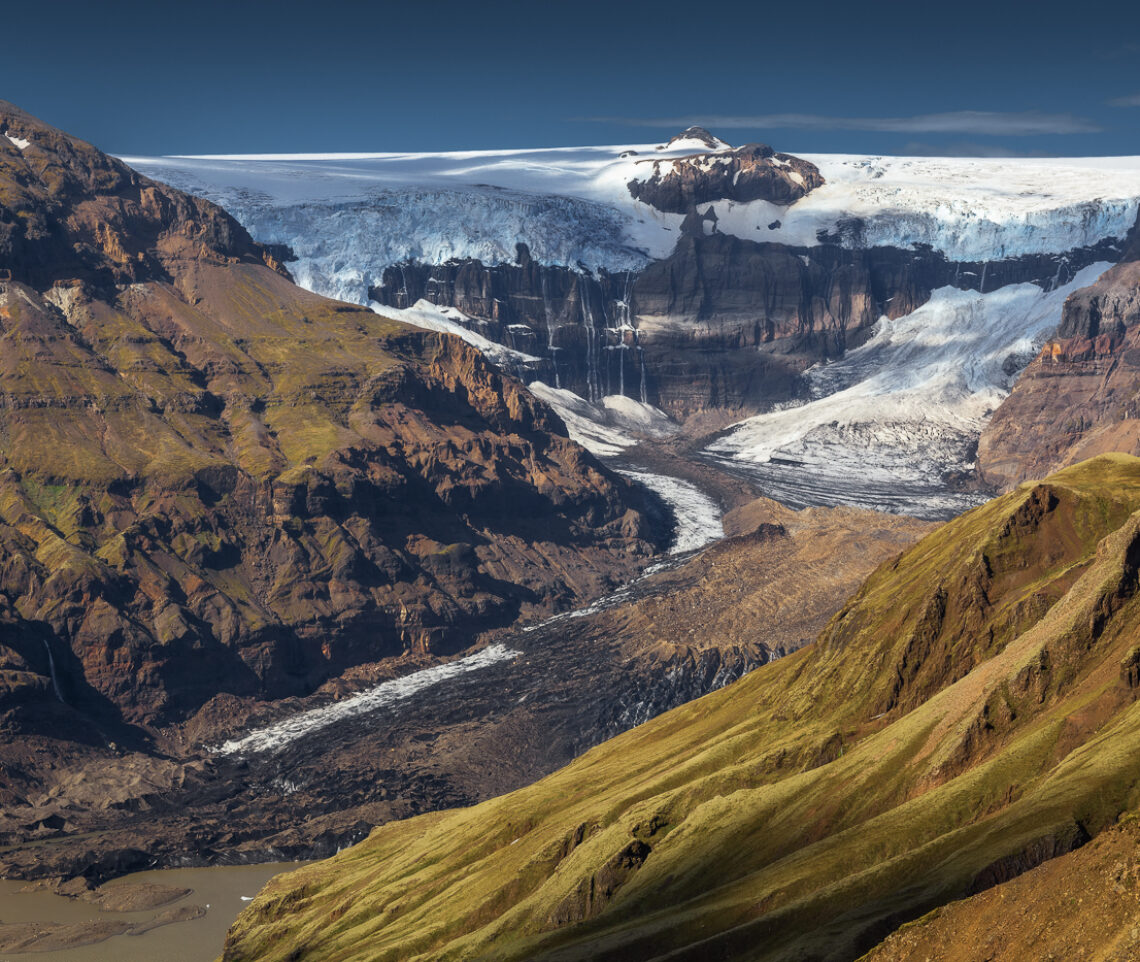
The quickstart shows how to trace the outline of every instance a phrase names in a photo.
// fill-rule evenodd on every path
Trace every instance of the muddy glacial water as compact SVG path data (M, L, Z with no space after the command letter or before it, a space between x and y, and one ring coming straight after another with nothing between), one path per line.
M211 962L220 956L228 928L251 899L272 876L299 867L300 863L274 863L270 864L167 869L132 874L106 884L105 891L119 885L146 884L192 889L189 895L147 911L111 912L91 903L46 892L25 892L25 882L0 880L0 932L29 923L40 923L45 929L66 926L71 945L65 948L14 952L0 948L0 962L23 960L39 962ZM107 923L130 923L144 928L158 917L180 909L188 915L196 905L205 910L202 917L160 925L140 934L121 934L88 944L79 944Z

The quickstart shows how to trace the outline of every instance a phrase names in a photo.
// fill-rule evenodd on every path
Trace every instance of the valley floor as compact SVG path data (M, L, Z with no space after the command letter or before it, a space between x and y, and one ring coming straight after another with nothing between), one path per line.
M651 453L639 448L620 459L620 467L666 487L676 502L682 553L603 600L537 624L488 634L481 652L433 667L428 663L358 668L307 699L263 704L235 699L171 732L166 752L80 748L37 737L7 757L51 758L51 773L41 796L4 812L0 829L12 845L0 853L5 876L113 876L151 862L168 865L322 856L363 837L373 825L427 811L468 804L529 784L605 740L685 701L691 700L814 638L832 613L877 563L891 557L929 528L923 522L853 509L791 511L773 502L754 500L747 485L664 444ZM731 509L721 522L714 501Z

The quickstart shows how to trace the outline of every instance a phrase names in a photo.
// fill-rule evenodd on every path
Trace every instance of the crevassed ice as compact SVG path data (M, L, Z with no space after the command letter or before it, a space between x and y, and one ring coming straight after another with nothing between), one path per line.
M429 688L468 672L479 670L517 657L520 653L500 644L495 644L463 658L419 671L383 683L338 702L303 712L224 743L215 750L220 755L244 755L278 751L292 742L337 723L367 714L409 698Z
M775 474L810 479L815 503L863 503L869 486L941 489L946 473L971 469L974 445L990 415L1008 393L1016 376L1059 323L1064 302L1070 293L1093 282L1112 265L1100 262L1081 270L1070 283L1047 293L1032 283L1011 285L986 294L947 287L936 290L925 305L898 320L880 319L871 340L832 363L815 367L806 374L817 399L803 405L764 414L740 422L730 433L705 449L708 453L743 467L758 466L767 480L780 481Z
M378 283L385 267L410 259L436 264L455 258L477 258L486 264L513 263L520 240L540 263L614 271L639 268L672 252L683 216L663 213L631 199L627 182L652 176L653 163L691 152L691 147L658 152L655 145L415 154L338 155L334 154L199 158L127 158L141 172L221 203L261 242L290 244L300 259L289 266L301 285L320 293L366 304L368 286ZM757 200L748 204L714 201L718 230L748 239L814 247L819 231L835 233L841 223L858 218L863 231L843 236L848 246L928 244L955 260L984 261L1037 253L1058 253L1125 235L1135 222L1140 194L1140 158L996 159L802 155L819 167L827 183L788 208Z

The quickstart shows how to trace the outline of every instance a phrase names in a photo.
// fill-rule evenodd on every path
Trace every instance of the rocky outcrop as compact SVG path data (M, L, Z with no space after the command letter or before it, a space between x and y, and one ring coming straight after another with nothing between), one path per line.
M1057 332L1022 374L1009 397L999 407L980 438L978 454L979 473L989 483L1005 489L1029 477L1099 454L1114 451L1140 454L1140 222L1120 263L1103 275L1091 286L1075 293L1067 300Z
M44 698L94 719L108 732L125 723L153 726L182 719L222 692L273 697L306 692L350 666L395 656L454 653L484 630L589 598L635 570L665 534L656 505L569 440L558 416L457 338L423 332L295 288L273 257L220 209L148 180L84 144L0 103L0 247L8 270L0 289L0 621L17 629L0 640L4 710L46 726Z
M717 201L734 201L740 203L763 200L779 206L788 206L824 183L816 165L795 156L776 152L765 144L749 144L741 147L716 150L673 159L648 158L637 162L644 170L628 182L629 193L637 200L664 212L685 214L699 205ZM685 141L692 128L678 137ZM707 144L712 136L701 130Z
M23 281L41 292L62 278L79 278L104 290L115 284L170 278L156 248L179 246L185 251L208 250L216 260L264 263L288 277L270 250L254 243L245 230L231 217L213 204L149 180L88 144L49 127L10 104L0 101L0 260L9 280Z
M710 150L718 150L730 147L705 128L698 125L693 125L675 135L663 146L659 146L657 149L669 149L690 142L695 141Z
M952 903L895 932L865 957L865 962L915 962L934 958L947 962L1019 962L1029 954L1041 959L1095 959L1118 962L1140 957L1140 931L1135 922L1140 913L1140 821L1132 810L1115 827L1071 853L1058 856L1017 877L964 900Z

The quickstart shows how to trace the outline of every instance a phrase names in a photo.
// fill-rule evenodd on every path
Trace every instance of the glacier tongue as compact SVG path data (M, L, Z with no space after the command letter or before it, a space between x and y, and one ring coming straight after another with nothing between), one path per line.
M752 478L765 493L789 505L852 504L929 517L949 516L986 498L982 493L947 491L947 476L971 470L977 440L987 419L1008 392L1015 377L1058 324L1065 299L1072 292L1091 283L1112 265L1103 262L1081 270L1070 283L1047 293L1033 284L1011 285L987 294L942 287L923 307L898 320L880 319L872 340L837 361L811 369L807 376L816 399L806 404L760 415L739 423L727 435L706 448L705 454L732 470Z

